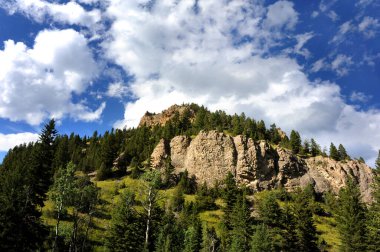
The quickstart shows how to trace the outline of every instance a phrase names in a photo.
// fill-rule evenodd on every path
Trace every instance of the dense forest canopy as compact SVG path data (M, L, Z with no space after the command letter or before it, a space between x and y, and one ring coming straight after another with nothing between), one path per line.
M224 179L213 186L197 184L195 178L188 175L186 171L180 174L174 174L169 159L164 172L150 169L150 155L161 138L169 140L178 135L195 136L201 131L217 130L234 136L241 135L257 140L265 140L276 146L289 149L295 154L303 157L328 156L327 151L322 149L314 139L302 139L299 133L293 129L289 138L273 124L267 127L262 120L257 121L244 115L228 115L222 111L211 112L203 107L192 104L186 106L185 112L177 113L163 125L142 125L137 128L107 131L102 136L95 131L92 136L60 135L55 128L54 119L47 123L42 131L38 142L18 146L9 151L0 167L0 249L6 251L52 250L87 251L103 249L114 251L330 251L338 248L342 251L380 251L380 152L376 163L374 188L373 192L374 202L368 206L362 203L357 181L350 179L337 196L329 193L322 195L315 192L312 186L290 193L283 188L255 194L243 186L238 186L233 175L229 173ZM331 142L329 158L339 161L351 160L343 145L336 146ZM336 231L334 240L330 237L323 236L322 228L331 227Z

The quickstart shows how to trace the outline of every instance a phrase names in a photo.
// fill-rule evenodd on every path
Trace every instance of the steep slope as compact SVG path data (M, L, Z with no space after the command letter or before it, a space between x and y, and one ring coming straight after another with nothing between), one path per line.
M194 139L184 136L175 136L170 142L161 140L154 150L151 157L151 166L156 169L163 169L165 159L170 156L172 165L177 173L187 170L190 176L195 175L199 184L205 182L209 185L213 185L217 181L223 180L228 172L232 172L239 183L244 184L256 191L275 188L282 186L289 190L293 190L297 187L303 187L311 183L317 192L331 191L337 193L345 184L348 177L353 177L359 184L364 202L371 202L371 185L373 181L373 170L365 164L355 160L338 162L326 157L319 156L305 159L293 154L289 150L278 147L274 148L266 141L255 141L240 135L233 137L217 131L201 131Z

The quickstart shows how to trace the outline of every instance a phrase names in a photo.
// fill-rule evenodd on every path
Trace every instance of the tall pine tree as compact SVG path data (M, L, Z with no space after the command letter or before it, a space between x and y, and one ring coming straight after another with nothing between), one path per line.
M344 251L354 252L355 251L364 251L366 246L365 245L365 218L366 210L365 206L361 201L361 196L360 191L357 185L352 178L349 178L345 187L340 190L336 216L337 226L340 234L341 242L341 250Z

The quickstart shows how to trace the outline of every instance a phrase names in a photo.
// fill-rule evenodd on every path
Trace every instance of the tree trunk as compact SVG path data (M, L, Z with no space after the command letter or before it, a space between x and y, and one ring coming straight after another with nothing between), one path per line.
M144 245L145 249L148 249L149 240L150 224L151 217L152 203L152 188L149 188L148 199L147 216L146 228L145 237L145 243Z
M59 235L59 228L60 220L60 216L63 206L63 204L61 200L59 207L58 208L57 217L57 221L55 229L55 236L52 250L54 251L52 252L56 251L57 246L57 242Z

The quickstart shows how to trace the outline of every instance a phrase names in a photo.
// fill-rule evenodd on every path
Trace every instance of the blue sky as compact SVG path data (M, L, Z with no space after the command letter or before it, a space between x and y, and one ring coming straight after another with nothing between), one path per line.
M372 165L380 146L380 2L375 0L345 1L265 1L257 0L211 1L207 0L189 1L167 0L163 1L81 0L71 1L23 0L9 0L0 4L0 160L8 149L24 141L34 141L43 124L51 117L58 119L58 132L68 134L73 131L82 135L91 135L94 130L101 132L109 129L136 126L145 111L158 112L175 103L194 102L205 105L212 110L222 109L230 113L244 113L257 119L264 119L267 124L275 123L289 133L290 129L298 129L304 138L314 137L322 146L329 146L330 142L343 143L353 157L363 157Z

